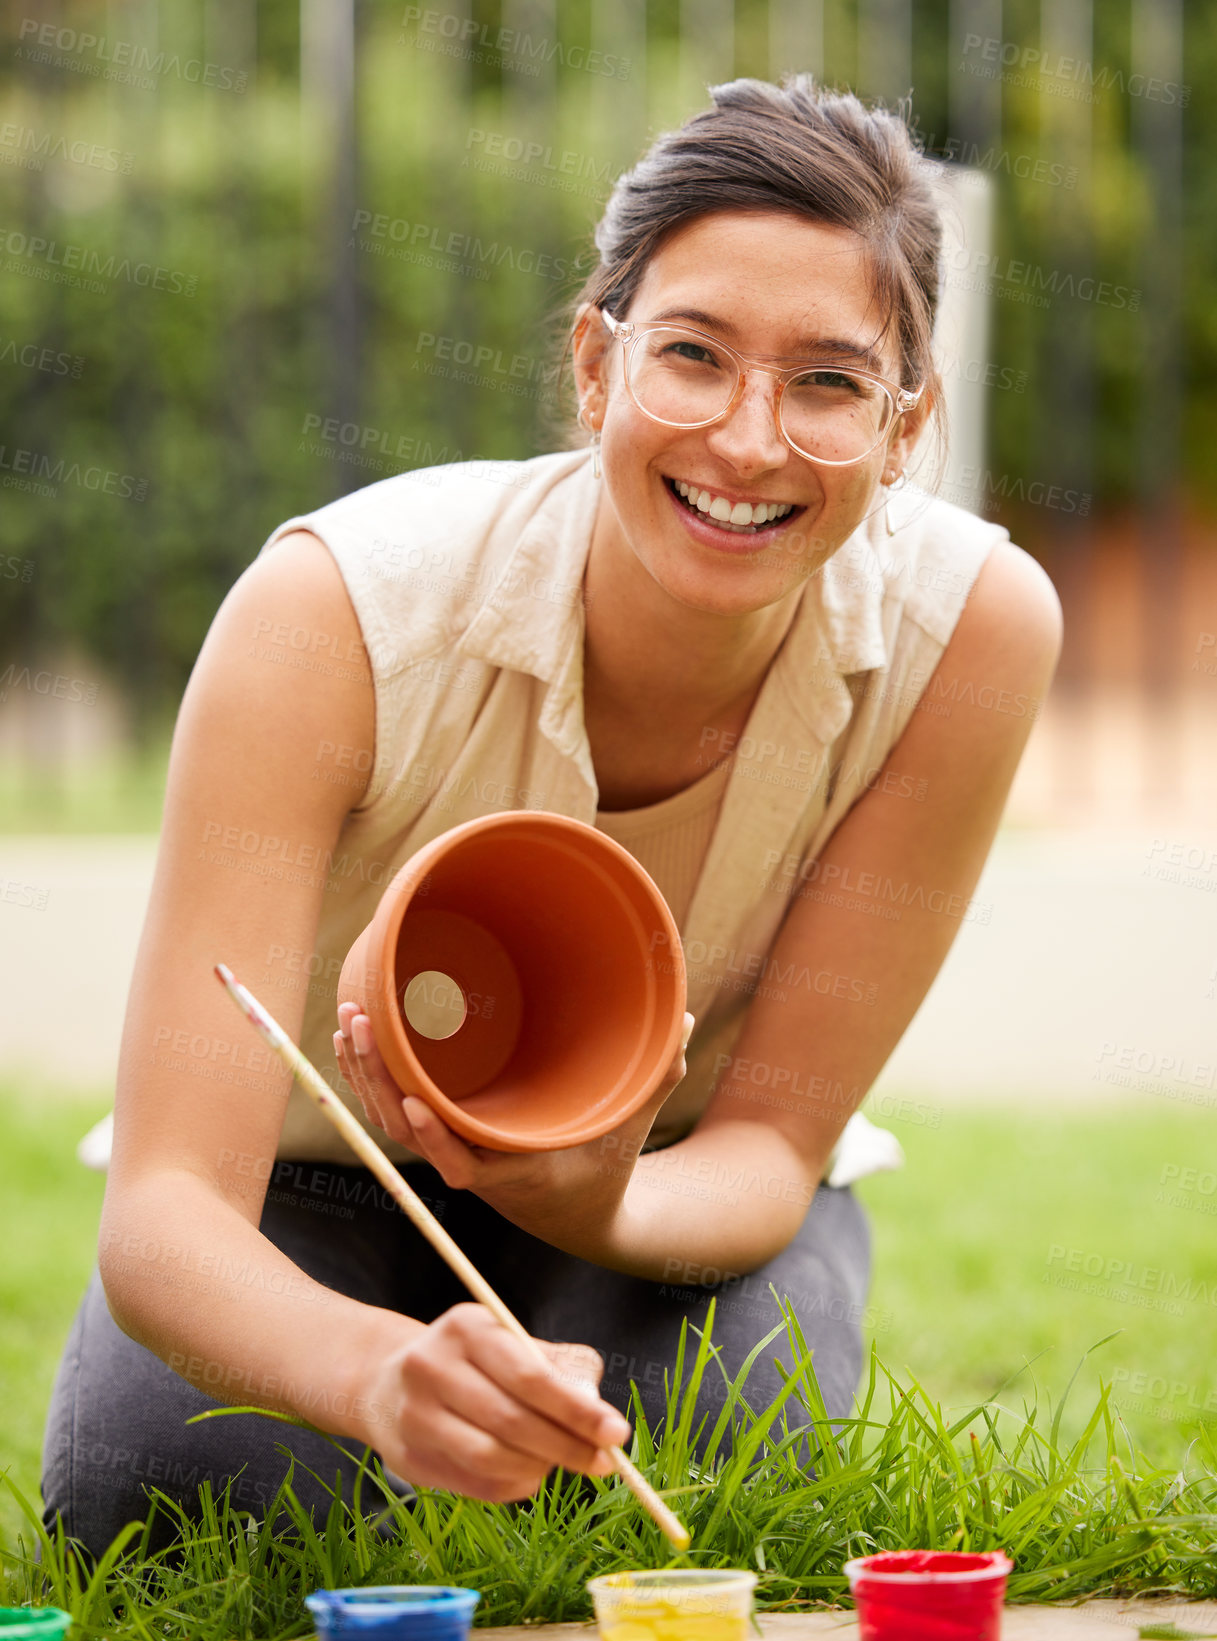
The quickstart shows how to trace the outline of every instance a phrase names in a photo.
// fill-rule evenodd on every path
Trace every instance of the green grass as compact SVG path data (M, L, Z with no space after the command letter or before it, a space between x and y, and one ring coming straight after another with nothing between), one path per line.
M5 1251L0 1270L0 1463L29 1495L37 1493L43 1425L51 1386L70 1323L93 1263L104 1180L75 1162L74 1145L107 1108L104 1100L71 1101L31 1092L21 1099L10 1090L0 1097L0 1245ZM0 1538L8 1535L19 1519L12 1497L0 1488Z
M54 1604L74 1614L84 1637L119 1633L184 1641L301 1636L311 1629L302 1599L312 1588L391 1583L456 1583L481 1590L480 1624L571 1620L590 1616L584 1581L600 1572L667 1564L756 1567L761 1608L797 1610L838 1602L847 1592L841 1564L852 1555L916 1546L979 1551L1002 1547L1012 1555L1011 1600L1038 1601L1158 1590L1193 1599L1217 1594L1217 1449L1193 1456L1188 1475L1140 1467L1102 1397L1077 1445L1061 1441L1058 1414L1040 1407L1021 1420L977 1408L949 1425L920 1387L892 1388L873 1354L859 1415L835 1431L827 1421L797 1320L786 1312L786 1387L772 1407L754 1414L741 1396L746 1364L698 1458L693 1412L702 1375L718 1371L706 1337L676 1367L663 1436L655 1441L638 1406L631 1456L681 1513L693 1539L687 1556L676 1557L618 1482L553 1476L534 1501L510 1508L425 1492L412 1510L393 1499L372 1465L356 1480L354 1508L335 1497L324 1527L314 1527L284 1487L279 1499L295 1530L278 1534L209 1496L199 1522L184 1522L175 1555L148 1554L148 1530L133 1524L91 1574L66 1544L42 1533L32 1512L25 1540L10 1557L9 1600ZM377 1504L393 1536L379 1536L369 1518ZM798 1452L804 1435L813 1443L814 1476Z
M68 834L157 833L160 829L169 752L169 733L163 730L143 749L114 750L96 759L80 760L61 769L43 768L32 762L10 758L0 759L0 834Z
M781 1357L796 1375L784 1413L791 1427L811 1421L822 1443L818 1479L810 1483L786 1444L760 1445L765 1424L741 1410L739 1430L721 1433L713 1460L697 1465L675 1389L670 1432L656 1445L639 1422L635 1456L688 1521L696 1563L757 1567L762 1605L793 1607L839 1598L846 1554L918 1544L1009 1550L1016 1560L1011 1597L1035 1601L1154 1588L1217 1596L1217 1420L1186 1406L1209 1392L1213 1309L1197 1285L1217 1285L1217 1267L1200 1190L1184 1206L1157 1200L1163 1168L1212 1155L1204 1113L944 1112L938 1125L893 1122L910 1158L905 1172L873 1178L862 1189L875 1227L875 1346L861 1419L830 1440L794 1325ZM64 1545L43 1542L41 1572L31 1562L37 1531L21 1514L17 1493L35 1499L42 1418L59 1350L90 1265L101 1182L77 1166L71 1150L102 1104L23 1103L0 1098L0 1222L10 1253L2 1288L6 1325L0 1338L0 1446L17 1492L0 1487L0 1537L7 1545L11 1601L49 1601L75 1612L86 1635L289 1637L309 1632L301 1597L319 1584L454 1581L482 1589L479 1623L584 1617L583 1580L600 1570L668 1562L667 1547L621 1486L556 1477L533 1505L512 1510L427 1494L413 1513L394 1506L396 1542L370 1532L362 1512L336 1501L328 1529L276 1536L220 1503L189 1535L178 1566L142 1553L140 1529L90 1585ZM1054 1247L1134 1264L1190 1284L1183 1317L1041 1281L1065 1266ZM685 1377L718 1371L702 1346ZM365 1477L364 1502L377 1495L374 1470Z
M1062 1386L1090 1345L1117 1333L1083 1368L1067 1430L1076 1431L1081 1408L1098 1394L1100 1376L1110 1384L1132 1438L1152 1459L1167 1465L1203 1430L1217 1431L1217 1235L1217 1174L1175 1202L1164 1169L1217 1167L1211 1112L1147 1100L1145 1110L1089 1108L942 1109L939 1125L889 1122L906 1149L907 1168L863 1181L858 1190L872 1218L875 1269L871 1296L879 1353L893 1370L911 1372L949 1406L983 1399L1011 1380L1014 1393L1029 1387L1032 1374L1014 1377L1029 1359L1038 1382ZM925 1099L908 1104L933 1114L938 1110ZM1104 1274L1111 1265L1134 1267L1131 1273ZM1068 1271L1070 1257L1084 1269Z

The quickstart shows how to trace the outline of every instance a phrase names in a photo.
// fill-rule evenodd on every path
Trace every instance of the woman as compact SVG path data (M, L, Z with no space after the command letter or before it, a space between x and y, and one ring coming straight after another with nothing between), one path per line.
M379 1455L402 1481L504 1500L529 1495L553 1465L605 1474L604 1445L623 1439L629 1380L656 1417L683 1315L700 1322L712 1295L729 1372L772 1322L771 1280L803 1316L829 1412L847 1413L860 1364L868 1233L851 1192L822 1184L834 1143L920 1004L964 916L1059 645L1059 607L1043 573L994 526L897 486L941 395L930 352L940 245L932 175L897 119L794 79L783 88L739 80L618 183L596 237L602 262L578 301L571 348L580 419L592 450L400 475L279 528L219 611L187 691L175 739L157 876L126 1020L117 1128L95 1280L77 1322L55 1393L47 1439L46 1506L95 1549L141 1508L148 1481L190 1502L199 1481L231 1478L237 1502L257 1510L282 1476L284 1426L253 1418L184 1423L214 1401L284 1409ZM668 894L688 956L694 1036L638 1118L593 1146L527 1157L478 1151L390 1083L365 1016L334 991L339 964L392 872L422 844L472 815L521 806L557 810L600 825L632 849ZM336 1081L339 1072L448 1227L542 1341L555 1365L548 1376L463 1293L300 1097L242 1030L209 971L228 960ZM343 1467L318 1436L286 1431L301 1460L326 1477ZM778 1388L771 1359L749 1380L754 1403Z

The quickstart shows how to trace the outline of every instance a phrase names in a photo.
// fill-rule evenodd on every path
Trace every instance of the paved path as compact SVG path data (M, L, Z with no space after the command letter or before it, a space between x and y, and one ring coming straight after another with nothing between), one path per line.
M127 992L152 879L156 839L149 837L46 837L0 837L0 994L5 1000L0 1017L0 1077L97 1092L113 1085Z
M945 1100L1003 1098L1158 1098L1217 1105L1217 832L1002 832L974 897L975 919L965 923L930 994L875 1088L880 1108L887 1091L920 1090Z
M1169 1099L1217 1107L1217 833L1010 832L1002 832L974 900L975 916L964 923L936 985L876 1087L876 1117L899 1115L900 1102L1005 1099ZM0 1077L98 1091L112 1084L127 989L152 875L155 844L151 838L0 838Z
M1217 1635L1217 1604L1156 1600L1127 1602L1097 1601L1078 1607L1006 1606L1002 1616L1001 1641L1117 1641L1135 1636L1142 1625L1176 1624L1181 1631ZM810 1614L763 1614L757 1620L766 1641L794 1641L830 1635L845 1641L857 1641L859 1630L853 1612L833 1611ZM560 1624L524 1628L498 1627L476 1630L478 1641L549 1641L593 1641L598 1633L591 1624Z

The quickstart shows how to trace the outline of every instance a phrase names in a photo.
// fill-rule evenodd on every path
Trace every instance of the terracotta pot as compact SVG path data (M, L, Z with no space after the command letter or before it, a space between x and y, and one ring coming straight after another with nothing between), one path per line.
M652 880L625 849L589 825L549 812L509 811L458 825L417 852L392 879L373 920L351 948L341 972L338 1001L357 1001L371 1018L382 1057L401 1089L422 1096L453 1130L472 1143L503 1151L551 1150L583 1143L616 1128L639 1108L677 1052L682 1032L686 990L682 947L672 915ZM419 1021L429 999L431 1019Z

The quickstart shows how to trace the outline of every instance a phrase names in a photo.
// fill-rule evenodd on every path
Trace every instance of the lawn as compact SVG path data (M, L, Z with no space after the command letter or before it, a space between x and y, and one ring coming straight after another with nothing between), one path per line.
M0 1265L0 1465L29 1497L37 1497L43 1424L52 1381L70 1323L92 1264L104 1181L75 1162L74 1149L79 1138L107 1107L102 1099L68 1101L51 1095L20 1100L11 1089L0 1091L0 1236L7 1255ZM17 1520L11 1496L0 1486L0 1540Z
M1057 1394L1089 1347L1116 1333L1081 1369L1064 1427L1070 1430L1093 1403L1102 1376L1136 1444L1158 1463L1176 1463L1187 1442L1204 1428L1217 1436L1217 1156L1211 1111L1146 1099L1136 1108L941 1108L924 1097L900 1102L908 1110L940 1117L940 1124L887 1121L906 1149L907 1167L860 1183L874 1232L873 1306L879 1355L899 1375L906 1369L945 1404L963 1404L994 1394L1009 1380L1002 1402L1019 1408L1037 1384Z
M1123 1477L1137 1471L1134 1448L1159 1465L1177 1468L1190 1443L1189 1476L1217 1468L1212 1437L1217 1417L1212 1351L1217 1252L1207 1231L1217 1183L1210 1172L1184 1173L1212 1151L1205 1114L1181 1109L1128 1112L944 1110L914 1099L904 1108L928 1120L890 1122L907 1150L908 1168L861 1186L875 1233L874 1339L878 1355L902 1386L918 1380L928 1401L944 1403L946 1423L992 1395L1016 1416L1039 1398L1043 1433L1079 1360L1106 1335L1117 1334L1086 1360L1069 1396L1058 1434L1066 1448L1097 1408L1100 1378L1114 1387L1115 1437L1121 1455L1102 1494L1105 1531L1126 1559L1148 1495L1134 1497ZM102 1182L75 1164L73 1145L104 1105L49 1097L24 1104L10 1091L0 1097L0 1228L10 1255L2 1281L5 1325L0 1341L0 1451L18 1488L36 1495L41 1424L57 1358L90 1263ZM989 1501L1005 1456L979 1417L952 1434L967 1443L970 1428L983 1439L964 1475L932 1420L904 1409L880 1468L888 1478L919 1442L933 1460L916 1486L902 1472L891 1530L983 1547L975 1533L1007 1543ZM1048 1459L1023 1513L1038 1523L1051 1501L1052 1527L1027 1528L1023 1598L1050 1593L1052 1556L1083 1557L1071 1534L1088 1532L1070 1484ZM489 1540L509 1531L504 1513L476 1506L452 1532L452 1503L439 1496L430 1528L456 1545L473 1536L454 1562L419 1559L428 1580L454 1576L486 1562ZM832 1594L834 1579L778 1561L770 1550L770 1600ZM531 1536L510 1527L513 1562L544 1556L545 1520L532 1520ZM731 1541L717 1540L715 1554L766 1560L731 1512ZM873 1532L855 1481L839 1512L850 1533ZM297 1598L280 1580L269 1617L250 1633L275 1634ZM657 1548L634 1539L632 1505L611 1504L613 1528L654 1560ZM337 1561L363 1583L377 1558L355 1542ZM601 1546L607 1495L597 1488L585 1530ZM0 1488L0 1536L11 1543L19 1517L12 1499ZM1090 1589L1101 1587L1102 1547L1085 1549ZM655 1474L685 1480L684 1457L667 1455ZM484 1615L512 1616L510 1589L504 1585ZM1213 1517L1191 1515L1189 1529L1211 1546ZM887 1419L886 1382L880 1374L872 1414ZM549 1589L538 1563L519 1589ZM710 1499L686 1501L692 1527L694 1506L716 1521ZM772 1496L798 1503L788 1474ZM1136 1574L1142 1586L1153 1575L1155 1549ZM998 1504L1013 1510L1015 1494L1003 1479ZM1100 1423L1095 1461L1102 1475L1104 1434ZM749 1480L750 1498L760 1501L767 1485ZM1174 1497L1164 1481L1151 1507ZM961 1504L952 1488L981 1488ZM873 1470L863 1492L876 1492Z
M160 828L169 753L169 728L161 727L151 732L143 748L109 752L60 767L41 768L28 759L0 754L0 834L155 834Z

